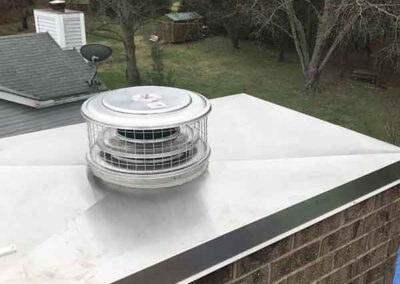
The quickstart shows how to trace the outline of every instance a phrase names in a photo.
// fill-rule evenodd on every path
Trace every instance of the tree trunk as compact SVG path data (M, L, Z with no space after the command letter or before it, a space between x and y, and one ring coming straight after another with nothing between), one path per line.
M319 80L320 76L320 67L322 56L322 48L320 44L317 39L317 43L314 48L311 60L306 71L305 76L305 89L316 90L318 89Z
M370 38L368 35L366 39L365 48L364 46L366 53L368 62L370 62L370 60L372 53Z
M342 45L340 46L340 50L339 57L340 55L339 68L339 76L340 78L344 78L345 72L345 65L347 60L346 59L346 49L344 45Z
M125 51L126 67L126 72L127 82L128 86L133 86L140 85L140 82L141 83L139 70L137 66L136 53L136 47L134 37L134 33L129 31L125 31L124 34L124 43L123 41Z
M313 70L315 71L308 72L306 79L305 88L306 90L310 90L314 91L318 90L319 82L319 77L320 75L318 71L317 70Z
M310 90L316 91L318 88L320 75L319 68L319 60L313 58L308 67L307 71L305 75L305 89Z
M284 62L285 60L285 51L283 47L281 47L278 54L278 62Z
M278 59L277 57L278 62L284 62L285 60L285 52L287 44L287 40L286 38L282 38L278 40L278 46L279 50L278 55ZM284 37L283 35L282 37Z
M384 61L382 60L380 60L378 64L377 77L376 86L381 87L382 87L382 79L384 71Z
M232 47L236 49L239 49L239 30L238 32L239 27L236 26L234 22L232 22L228 19L223 22L223 26L224 26L227 32L230 39L231 39Z
M26 30L27 29L29 28L28 23L28 21L27 16L23 16L25 17L22 17L22 29Z
M231 38L232 46L233 48L238 49L239 49L239 38L235 36L232 36Z

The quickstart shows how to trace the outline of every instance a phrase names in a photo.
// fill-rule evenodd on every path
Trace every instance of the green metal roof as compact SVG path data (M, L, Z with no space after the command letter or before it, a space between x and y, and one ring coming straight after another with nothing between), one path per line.
M195 12L179 12L177 13L169 13L165 15L167 17L173 21L176 22L185 21L198 20L202 19L202 16Z

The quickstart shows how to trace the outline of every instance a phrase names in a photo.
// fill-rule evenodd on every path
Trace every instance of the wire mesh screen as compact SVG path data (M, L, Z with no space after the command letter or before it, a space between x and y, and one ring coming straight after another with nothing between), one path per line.
M161 129L126 129L106 127L88 120L88 131L90 150L89 154L91 161L101 167L106 169L123 173L144 174L153 174L173 171L185 168L197 163L207 158L209 154L209 148L207 144L207 117L203 117L195 121L172 127Z

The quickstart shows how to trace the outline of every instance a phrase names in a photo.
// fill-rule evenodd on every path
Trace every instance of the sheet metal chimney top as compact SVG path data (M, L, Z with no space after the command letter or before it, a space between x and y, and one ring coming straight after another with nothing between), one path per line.
M207 143L207 116L211 109L210 102L203 96L197 93L177 88L150 86L142 86L116 90L102 93L87 100L82 107L82 114L87 121L89 140L89 151L87 158L89 166L94 174L107 182L133 188L159 188L175 186L185 183L201 175L207 168L210 149Z
M49 2L49 7L54 10L62 12L65 12L66 5L65 1L61 0L54 0Z

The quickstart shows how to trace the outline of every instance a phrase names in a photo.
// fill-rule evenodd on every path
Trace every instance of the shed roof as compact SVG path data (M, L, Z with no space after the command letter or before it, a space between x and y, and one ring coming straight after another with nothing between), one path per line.
M202 19L202 16L195 12L179 12L177 13L169 13L165 15L167 17L173 21L176 22L187 21L198 20Z
M62 50L48 33L40 33L38 34L27 34L7 36L0 37L0 90L37 100L59 99L60 98L96 92L95 88L89 86L86 81L90 78L93 73L93 68L87 64L76 50Z

